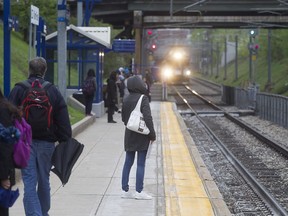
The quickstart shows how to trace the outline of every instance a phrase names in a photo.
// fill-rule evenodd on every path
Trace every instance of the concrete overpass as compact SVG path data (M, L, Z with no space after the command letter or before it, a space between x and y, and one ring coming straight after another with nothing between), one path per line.
M142 0L98 0L99 2L94 4L91 12L91 16L106 23L110 23L116 28L124 28L122 27L140 23L143 28L171 28L175 27L180 28L248 28L252 27L277 28L286 28L288 25L288 0L193 0L152 0L146 1ZM70 6L72 13L76 14L77 0L68 0L67 2ZM86 1L82 0L84 5Z

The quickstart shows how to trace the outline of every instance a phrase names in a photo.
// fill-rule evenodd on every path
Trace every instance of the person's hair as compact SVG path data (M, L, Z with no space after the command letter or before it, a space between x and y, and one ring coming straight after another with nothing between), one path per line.
M5 107L9 108L8 109L11 113L12 119L10 120L14 121L16 118L20 120L21 118L21 110L19 109L6 99L6 96L5 98L0 88L0 106Z
M39 75L43 77L44 77L47 69L47 64L45 59L41 57L37 57L29 61L29 74L32 75Z
M95 73L94 69L89 69L87 73L87 78L90 77L95 77Z

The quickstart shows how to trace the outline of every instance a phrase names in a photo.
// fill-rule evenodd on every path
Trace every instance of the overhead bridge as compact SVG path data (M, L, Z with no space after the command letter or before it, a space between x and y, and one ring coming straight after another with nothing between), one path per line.
M180 28L236 28L234 27L241 28L251 28L255 26L265 28L288 28L288 16L145 16L144 18L143 27L148 28L171 28L175 27Z
M134 25L141 21L142 28L158 28L189 27L193 28L197 27L218 28L248 28L253 26L271 28L287 28L287 22L288 0L192 0L151 0L147 1L139 0L103 0L91 1L83 0L84 8L87 1L91 7L91 2L97 2L92 5L91 16L98 20L102 20L103 22L112 24L116 28L123 28L123 26ZM77 0L68 0L72 14L77 12ZM141 14L141 16L138 20L134 17Z

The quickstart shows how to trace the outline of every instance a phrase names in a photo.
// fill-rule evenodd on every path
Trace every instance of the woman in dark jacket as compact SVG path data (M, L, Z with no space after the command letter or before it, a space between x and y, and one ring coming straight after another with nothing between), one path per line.
M90 88L85 91L83 88L83 93L85 100L85 112L86 116L92 116L92 113L91 115L93 100L95 95L96 87L96 82L95 71L93 69L89 69L87 73L86 79L85 79L84 83L88 83L87 87L89 87Z
M117 106L116 108L117 100L117 86L116 82L118 78L118 75L116 71L112 71L108 80L107 81L107 97L106 102L108 110L107 109L108 119L108 123L117 123L117 122L113 120L113 116L115 109L117 112Z
M0 142L0 187L7 189L11 188L15 183L15 169L13 159L13 148L14 148L13 144L3 143L5 142ZM5 127L13 126L14 124L13 123L16 118L20 120L20 111L5 98L0 89L0 123ZM0 206L0 216L8 216L9 214L9 209L4 207Z
M126 154L126 157L122 173L122 189L123 191L122 198L151 199L153 198L151 196L142 191L143 187L145 168L145 164L147 152L150 143L152 143L156 138L148 97L144 96L142 100L141 106L141 110L145 122L150 131L149 135L144 135L130 130L126 128L125 133L124 141ZM131 113L134 109L140 96L145 94L147 90L145 84L142 79L138 76L133 76L127 79L127 87L130 94L124 99L122 109L122 120L126 126ZM136 192L134 196L129 190L129 176L131 168L134 162L135 154L137 151L137 161L136 184Z

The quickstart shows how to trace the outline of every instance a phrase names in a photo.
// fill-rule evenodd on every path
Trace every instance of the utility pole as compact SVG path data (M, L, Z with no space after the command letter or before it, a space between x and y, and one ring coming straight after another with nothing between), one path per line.
M238 80L238 35L235 35L235 80Z
M57 53L58 73L58 87L65 101L67 100L66 95L66 90L67 86L66 81L66 73L67 53L67 47L66 26L66 0L58 0L58 7L57 28L57 33L58 31L57 40L57 48L58 46Z
M268 83L266 83L270 86L272 84L271 81L272 83L271 74L271 59L272 61L271 54L271 29L269 29L268 32L268 60L267 58L268 62Z
M4 83L3 81L4 87L4 92L3 92L6 97L9 95L10 91L11 70L11 37L10 39L11 34L10 33L11 29L9 28L10 10L10 1L8 1L4 0L3 5L3 17L4 41L4 66L4 71L3 76Z

